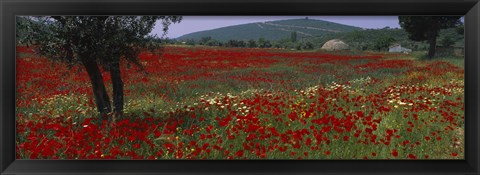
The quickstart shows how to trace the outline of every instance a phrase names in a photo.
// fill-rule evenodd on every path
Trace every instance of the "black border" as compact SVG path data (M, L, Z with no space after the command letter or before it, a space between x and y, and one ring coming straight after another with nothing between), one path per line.
M0 0L1 21L0 76L0 174L134 174L278 174L282 173L289 174L466 174L470 175L479 174L480 168L479 156L480 157L478 107L480 99L478 85L480 78L478 57L480 59L480 4L478 0L324 0L232 0L228 1L216 0L197 1L193 0L164 0L160 1L148 0L97 0L71 0L67 1L57 0ZM465 131L466 143L465 147L466 153L464 160L403 161L399 160L381 161L355 161L351 160L341 161L302 161L276 160L260 161L253 160L247 161L217 161L213 160L205 161L164 160L160 161L124 161L114 160L110 161L60 160L15 160L15 49L15 15L465 15L465 40L466 44L465 53L465 112L466 122Z

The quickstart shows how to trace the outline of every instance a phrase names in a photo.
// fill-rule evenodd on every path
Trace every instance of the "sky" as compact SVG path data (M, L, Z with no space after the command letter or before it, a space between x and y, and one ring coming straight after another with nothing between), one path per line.
M171 38L175 38L190 33L199 31L208 30L229 26L236 25L259 22L290 19L298 19L307 17L310 19L315 19L333 22L348 25L369 29L374 29L387 27L394 28L400 28L397 16L184 16L181 22L177 24L172 24L169 26L169 30L166 37ZM161 22L157 24L152 33L161 36L163 35Z

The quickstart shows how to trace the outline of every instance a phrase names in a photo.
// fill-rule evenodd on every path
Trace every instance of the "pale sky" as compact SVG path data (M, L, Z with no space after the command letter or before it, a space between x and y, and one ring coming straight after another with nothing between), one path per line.
M179 23L170 25L168 33L166 36L169 38L175 38L190 33L199 31L208 30L229 26L243 24L278 20L293 19L298 19L308 17L306 16L184 16L182 21ZM327 21L369 29L383 28L387 26L391 28L399 28L398 17L396 16L308 16L309 19L315 19ZM152 34L156 34L161 37L163 33L161 30L161 25L158 22Z

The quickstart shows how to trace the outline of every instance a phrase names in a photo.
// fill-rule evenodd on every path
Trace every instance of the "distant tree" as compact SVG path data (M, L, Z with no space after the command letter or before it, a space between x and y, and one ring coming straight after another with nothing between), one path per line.
M296 42L297 40L297 32L295 31L291 33L291 40L292 42Z
M195 44L196 46L196 43L194 39L187 39L185 42L185 44L194 46Z
M312 43L309 41L305 42L305 43L303 47L304 50L310 50L314 49L314 47L313 43Z
M399 16L399 21L400 25L408 34L409 38L415 41L427 41L429 44L428 56L431 60L435 55L435 50L437 39L440 29L452 28L458 26L460 23L460 16Z
M236 47L237 41L235 40L229 40L225 43L225 47Z
M36 22L26 18L22 17L17 17L16 20L16 32L15 30L16 36L16 41L17 45L29 45L31 41L30 40L28 37L29 37L30 32L33 32L32 28L32 24ZM44 28L48 27L45 25L40 24L36 23L38 24L34 24L38 27L42 26Z
M217 40L213 39L208 40L205 44L205 45L210 46L221 46L221 42Z
M251 39L247 42L249 43L246 45L250 48L256 48L257 46L257 44L255 40Z
M461 35L464 35L464 24L459 25L456 29L456 32Z
M159 46L163 44L173 44L178 43L178 41L174 39L169 38L165 38L163 39L157 36L154 36L152 40L158 45L156 46Z
M229 40L229 42L228 40L226 44L225 42L225 46L228 47L246 47L246 43L244 41L240 40Z
M293 42L289 41L284 43L283 44L283 48L286 49L292 49L296 46L295 45Z
M380 51L386 51L391 44L396 41L395 39L389 36L385 35L384 36L378 37L374 42L374 46L375 50Z
M277 41L273 43L272 46L272 47L277 48L283 48L282 44L279 42Z
M295 44L295 49L298 50L302 50L303 48L303 43L299 42L300 43Z
M446 36L445 36L440 40L440 44L443 46L447 47L451 46L455 44L455 42L452 37L453 36L448 35Z
M208 37L203 37L199 40L199 44L202 45L206 45L207 42L213 39L212 38L211 36L206 36Z
M287 48L287 46L288 44L286 43L290 43L292 46L293 48L293 44L290 39L291 38L284 38L279 40L278 40L274 42L273 46L277 48ZM259 41L260 43L260 40Z
M366 37L364 33L360 31L355 30L347 34L347 37L350 42L350 45L354 48L358 50L363 50L366 44Z
M272 47L272 45L269 40L267 40L263 38L259 38L258 43L258 47L263 48L268 48Z
M245 41L241 40L237 42L237 47L246 47L247 45Z
M65 63L70 67L77 65L83 65L89 77L98 111L102 117L112 111L110 99L105 87L99 66L110 72L113 91L113 95L114 117L121 117L123 114L124 103L123 90L123 82L120 75L120 60L124 59L128 62L134 64L143 69L143 66L138 62L137 57L140 52L146 48L154 49L156 47L152 43L153 37L148 36L155 25L156 21L160 20L163 25L163 31L168 32L168 26L172 23L181 22L182 16L44 16L40 17L31 17L30 22L26 25L29 30L28 35L29 41L33 43L38 53L52 60Z

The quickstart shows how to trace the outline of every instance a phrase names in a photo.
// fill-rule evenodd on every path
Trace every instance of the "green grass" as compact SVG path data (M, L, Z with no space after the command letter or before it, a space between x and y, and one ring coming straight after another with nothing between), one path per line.
M400 156L396 158L405 159L411 153L422 159L426 154L435 159L452 159L451 152L458 152L458 158L463 158L463 148L451 148L454 139L463 137L455 132L444 132L445 128L453 125L447 122L440 122L443 118L443 111L448 111L454 118L458 128L463 129L463 106L449 106L447 102L458 102L457 98L463 98L463 91L450 87L454 85L463 86L463 75L456 71L448 71L443 74L434 74L425 70L421 71L411 71L412 67L394 68L382 68L364 72L357 72L353 66L381 60L358 59L348 61L348 64L337 62L316 64L306 61L294 66L287 63L279 63L260 68L252 67L222 71L212 70L216 76L203 77L193 80L172 82L164 80L147 83L129 84L124 87L130 91L125 98L125 113L130 120L151 118L177 121L184 119L183 123L177 125L173 134L156 138L152 132L147 136L155 145L154 149L142 142L141 148L135 150L132 145L138 142L122 144L121 149L134 150L139 154L149 156L160 150L166 152L163 143L186 144L179 148L187 153L199 148L186 145L195 140L200 146L207 143L214 145L220 138L223 142L216 145L229 150L231 155L245 149L243 143L251 143L266 147L276 144L287 147L288 151L284 152L277 148L268 152L267 159L295 159L299 157L310 159L362 159L366 156L370 159L395 159L391 154L392 150L397 150ZM88 102L90 97L85 94L57 95L39 102L35 100L29 105L16 108L19 123L34 121L43 126L45 118L55 118L59 116L74 117L72 133L81 132L84 127L81 122L88 118L96 118L95 107ZM251 125L258 125L264 128L273 127L280 133L292 138L287 132L306 129L313 133L310 127L315 125L317 134L323 127L333 126L333 120L323 124L317 124L312 122L325 116L334 116L335 120L345 120L356 116L359 111L364 112L364 117L355 121L355 128L348 132L337 132L332 130L321 135L331 142L316 144L315 134L307 134L301 139L286 143L281 143L281 137L258 138L251 141L245 141L249 134L261 135L260 131L249 133L241 129L234 139L229 139L226 133L239 126L238 116L230 114L234 111L242 116L247 116L246 109L255 114L252 120L242 124L245 129ZM450 63L463 69L464 60L456 58L441 58L430 60L424 60L419 57L422 53L413 53L409 55L387 59L413 59L413 67L424 67L440 61ZM389 146L382 143L371 144L369 136L362 135L372 126L365 121L367 116L380 121L374 125L378 128L372 132L377 137L375 141L386 139L386 131L390 129L399 129L392 137ZM224 150L219 151L210 148L210 153L202 152L198 157L212 159L225 159ZM43 133L50 139L55 139L56 131L40 128L38 132ZM216 118L223 119L230 115L234 117L226 126L222 127ZM431 136L431 141L426 141L424 137L441 130L441 140L436 140L436 136ZM248 159L257 159L262 157L245 150L244 157ZM175 159L175 153L166 153L155 158L162 159ZM195 126L201 128L192 135L187 135L182 132ZM17 141L23 143L28 141L27 133L20 133ZM194 75L203 70L188 69L181 75ZM416 88L412 85L423 87L418 92L402 91L406 88ZM130 128L125 133L145 130L150 128ZM279 116L271 113L276 107L283 111ZM29 158L28 150L20 152L21 158ZM201 139L201 135L219 135L211 139ZM445 87L450 94L441 94L437 91ZM314 117L303 117L309 110L313 111ZM164 131L166 123L160 123L157 130ZM363 133L357 139L354 135L355 130L359 130ZM298 117L295 121L289 118L294 111ZM249 78L258 78L272 80L268 81L248 80ZM408 131L409 121L415 125L412 131ZM379 111L384 106L390 107L388 112ZM127 138L120 138L111 144L117 146L119 141ZM300 148L294 148L295 142L301 142ZM307 138L313 140L311 145L306 145ZM129 156L122 155L117 159L129 159ZM213 126L212 132L205 131L208 126ZM401 100L412 100L412 104L402 102ZM110 130L102 131L107 137ZM421 104L427 106L416 111ZM252 102L256 97L262 101ZM402 145L407 140L412 144ZM413 114L418 115L418 119L413 118ZM350 139L343 142L345 136ZM369 144L361 144L366 140ZM229 101L223 101L227 96ZM26 84L31 87L34 83ZM327 150L332 154L326 155ZM312 149L313 145L319 148ZM340 88L335 84L341 84Z

